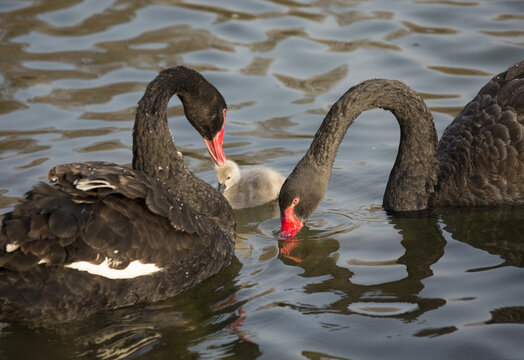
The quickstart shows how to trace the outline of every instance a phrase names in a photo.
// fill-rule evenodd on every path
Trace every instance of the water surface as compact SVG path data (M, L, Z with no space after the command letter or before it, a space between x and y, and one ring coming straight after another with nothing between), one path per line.
M223 94L229 106L225 139L226 154L241 165L268 165L287 175L302 156L329 107L353 84L376 76L401 80L422 94L432 111L439 135L461 109L491 77L524 58L524 4L521 0L493 1L284 0L210 1L150 1L115 0L39 1L0 1L0 207L5 214L35 182L45 181L48 169L57 164L76 161L103 160L126 164L131 162L131 133L135 107L148 82L164 67L183 64L201 71ZM399 137L398 125L390 113L375 109L362 115L351 128L340 148L326 196L300 235L301 242L278 242L279 222L274 204L237 213L238 231L235 256L229 268L178 297L160 303L102 313L85 320L43 330L3 323L0 330L0 357L8 359L64 359L77 358L118 359L219 358L316 359L520 359L524 350L524 211L520 209L482 209L462 211L442 211L415 218L389 217L380 207L389 171L394 161ZM196 174L214 185L214 170L201 139L185 120L177 98L171 101L170 122L176 144L184 152L186 163Z

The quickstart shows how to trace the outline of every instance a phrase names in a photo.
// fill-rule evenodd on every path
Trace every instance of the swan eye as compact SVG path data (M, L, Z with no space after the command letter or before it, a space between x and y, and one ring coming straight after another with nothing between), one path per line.
M298 204L300 200L298 197L295 197L292 202L294 205Z
M231 178L231 176L229 176L228 175L227 180L230 180Z

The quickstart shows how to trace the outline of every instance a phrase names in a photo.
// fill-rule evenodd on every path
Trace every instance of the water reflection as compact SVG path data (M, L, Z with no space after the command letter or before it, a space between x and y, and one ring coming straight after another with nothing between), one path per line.
M471 246L489 253L500 256L503 261L499 266L509 266L524 267L524 209L520 208L501 208L499 209L470 209L459 211L447 211L442 214L443 229L451 233L452 237L457 240L468 244ZM474 268L469 271L475 271Z
M512 307L507 307L496 309L491 311L491 319L485 322L487 324L524 324L524 306L514 306Z
M389 222L402 237L401 243L405 250L404 254L393 261L384 261L370 262L353 260L347 264L351 265L381 267L381 266L404 265L408 276L395 280L371 285L361 285L352 281L353 273L345 264L340 264L338 251L341 246L336 239L328 237L321 240L310 240L320 235L316 231L309 229L296 241L279 241L279 257L285 265L302 267L304 271L300 276L314 279L328 275L328 278L320 283L309 283L305 289L305 293L322 293L335 292L344 294L343 298L322 311L333 310L343 313L350 313L355 310L362 315L403 317L407 320L414 320L427 311L433 310L446 304L446 300L439 298L426 298L419 295L424 286L423 280L433 275L432 267L444 254L444 248L447 242L442 234L442 229L450 233L453 239L460 241L487 252L498 255L505 261L497 266L523 266L524 244L522 236L524 232L524 212L519 209L459 210L435 211L432 215L425 217L390 217ZM522 307L510 309L512 316L522 316ZM489 269L471 269L468 271L485 271ZM501 310L494 310L495 314L506 313ZM398 306L398 304L416 304L417 306L408 305ZM311 309L303 308L299 311L311 311Z
M12 156L11 152L17 155L43 151L50 148L52 146L44 145L39 145L37 141L31 138L15 137L9 137L0 141L0 154L7 153L7 155L2 156L0 159L4 159L5 157Z
M75 161L106 160L124 164L131 162L131 133L135 107L149 80L162 68L183 64L204 72L225 96L229 107L225 139L226 154L241 164L271 166L286 176L302 156L330 105L352 85L372 77L401 79L423 96L434 115L439 134L491 75L522 59L522 2L325 0L315 1L280 0L143 2L127 0L57 1L0 1L0 167L0 207L4 213L55 164ZM239 224L235 259L227 270L180 296L164 303L103 313L81 322L50 329L30 329L20 326L0 325L0 357L5 358L89 358L388 358L419 359L421 352L432 358L464 358L519 358L523 339L522 241L522 211L515 209L437 212L421 218L391 218L382 211L379 204L397 147L398 125L380 111L367 113L368 120L355 123L341 146L326 198L301 234L299 242L278 242L279 217L276 204L235 212ZM173 119L173 134L190 169L214 185L216 172L190 126ZM168 109L171 118L184 116L176 98Z
M422 280L432 275L431 266L438 261L444 252L445 241L441 235L436 217L418 219L414 218L391 218L390 222L402 237L402 245L405 249L405 253L396 260L396 264L405 266L407 275L403 278L388 282L370 285L361 285L351 281L354 274L344 264L340 265L338 261L337 251L340 247L339 242L332 238L315 241L305 239L301 241L279 241L280 257L285 264L291 266L299 266L305 270L301 276L315 278L329 275L327 279L320 283L308 284L305 289L305 293L317 293L334 292L343 294L342 298L323 310L332 310L344 314L351 314L354 310L362 307L354 304L374 304L374 310L360 311L360 315L385 316L387 312L377 307L377 302L388 308L396 304L417 304L403 307L407 312L392 311L388 316L401 317L408 319L415 319L425 312L436 309L446 303L445 299L419 297L419 293L424 287ZM374 263L367 266L379 266L386 265Z
M242 288L234 281L242 266L237 259L233 258L232 263L225 271L203 282L196 288L189 290L184 297L142 307L138 306L99 313L84 321L53 326L46 328L32 329L19 325L6 325L0 332L0 343L3 354L16 354L21 358L32 358L34 349L37 345L42 353L41 359L97 358L102 359L131 359L146 353L154 358L156 353L167 353L178 358L193 358L199 354L205 354L206 350L199 348L199 342L204 340L219 329L232 335L226 337L226 341L215 345L214 350L225 356L229 354L260 354L257 345L249 342L242 330L243 313L242 306L247 300L237 301L234 294ZM19 340L25 336L32 339L32 347L22 346ZM59 347L60 351L56 351L55 347Z
M390 20L394 18L394 13L387 11L372 11L367 13L360 11L344 11L340 12L330 12L334 17L339 25L343 26L350 25L356 22L362 21L377 20L379 19L384 20Z
M292 89L296 89L304 92L305 98L297 100L294 102L303 103L312 102L316 96L330 91L341 79L345 78L348 72L348 68L345 64L341 66L321 75L316 75L304 80L295 78L281 74L274 74L274 76L286 86Z
M16 130L0 131L0 137L4 137L0 141L0 160L25 154L44 151L53 147L49 145L40 145L38 140L34 138L41 135L57 134L61 136L57 138L55 137L53 141L61 141L83 137L93 137L98 138L107 135L123 131L130 132L130 129L126 129L111 127L102 127L94 129L60 130L51 127L31 130L24 130L20 131ZM81 148L73 150L83 152L102 151L117 148L123 148L130 149L122 144L117 140L112 141L100 142ZM42 164L47 158L34 159L31 164L16 167L21 169Z
M287 138L285 139L294 138L312 138L312 135L308 135L298 134L291 131L290 128L296 125L289 117L282 117L272 118L259 122L252 121L249 123L250 129L246 131L231 131L229 135L236 136L254 136L258 138ZM230 144L228 147L232 147Z

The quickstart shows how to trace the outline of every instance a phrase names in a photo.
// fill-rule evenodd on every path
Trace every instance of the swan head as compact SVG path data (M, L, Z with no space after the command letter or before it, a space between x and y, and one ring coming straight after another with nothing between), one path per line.
M226 102L219 91L201 75L197 72L180 66L187 74L187 80L183 89L177 93L183 105L185 115L187 119L203 138L213 162L218 166L222 166L226 161L223 149L223 140L225 120L227 108Z
M295 213L295 208L300 202L300 197L294 197L289 205L281 211L281 231L279 235L279 239L286 240L292 238L300 231L303 225L304 220L301 220Z
M301 229L304 223L319 205L327 189L327 185L329 180L329 173L306 162L301 161L283 184L279 194L279 202L281 222L281 231L279 237L281 239L289 239L295 236Z
M234 161L230 160L226 160L223 166L216 166L217 177L218 183L218 189L222 194L226 190L234 185L239 181L241 176L240 174L240 170L238 166Z

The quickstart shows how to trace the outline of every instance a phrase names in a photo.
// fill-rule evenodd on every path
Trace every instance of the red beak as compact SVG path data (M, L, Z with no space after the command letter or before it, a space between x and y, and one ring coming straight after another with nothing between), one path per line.
M285 240L289 240L293 237L299 232L303 225L301 221L297 218L293 211L296 204L291 204L284 212L281 216L281 231L278 239Z
M224 165L226 161L226 159L223 148L223 138L225 126L225 122L220 132L211 140L203 139L206 145L211 158L216 165L220 167Z

